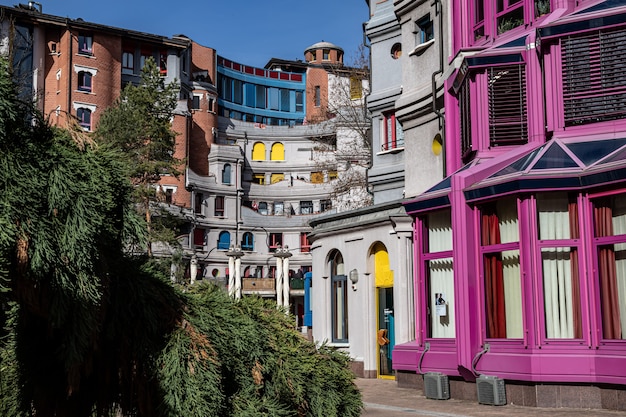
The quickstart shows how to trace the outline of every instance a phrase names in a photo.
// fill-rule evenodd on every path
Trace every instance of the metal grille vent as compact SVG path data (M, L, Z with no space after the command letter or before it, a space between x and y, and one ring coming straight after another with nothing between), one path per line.
M506 397L504 380L497 377L491 376L480 375L476 383L477 386L478 402L482 404L493 405L506 405Z
M424 391L426 398L433 399L442 400L446 400L450 398L449 381L448 376L440 373L433 372L424 374Z

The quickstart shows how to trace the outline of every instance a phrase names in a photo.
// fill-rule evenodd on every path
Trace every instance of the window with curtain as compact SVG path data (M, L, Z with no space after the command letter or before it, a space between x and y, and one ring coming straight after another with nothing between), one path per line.
M332 323L332 342L348 342L348 291L347 278L345 271L343 257L339 251L334 251L329 258L329 266L331 278L331 309L332 313L331 317Z
M574 197L564 193L553 192L537 195L537 204L539 236L539 244L542 274L545 326L545 334L546 338L569 339L582 337L582 326L580 292L579 259L579 228L577 203Z
M602 327L602 339L626 339L626 193L596 200L593 205L594 231L596 250L595 248L600 292L599 297L599 303L601 311Z
M454 279L452 252L452 236L451 213L449 209L428 214L424 220L424 250L423 257L425 264L426 283L427 287L426 292L428 299L426 303L428 320L428 338L455 338Z
M481 249L483 256L483 267L486 331L486 338L523 338L522 299L522 288L520 274L519 229L516 198L508 198L480 207L481 219Z

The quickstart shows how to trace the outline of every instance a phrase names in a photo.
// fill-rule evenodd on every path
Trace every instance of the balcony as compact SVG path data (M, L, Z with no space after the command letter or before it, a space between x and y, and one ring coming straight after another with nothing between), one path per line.
M242 278L242 290L243 294L257 294L263 296L274 296L276 293L275 288L275 284L276 280L272 278Z

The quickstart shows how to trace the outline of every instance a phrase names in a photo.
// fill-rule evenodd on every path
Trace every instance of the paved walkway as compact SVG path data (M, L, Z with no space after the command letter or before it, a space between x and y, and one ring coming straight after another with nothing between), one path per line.
M494 417L498 416L527 417L549 416L554 417L626 417L626 412L602 410L524 407L512 405L498 406L483 405L476 402L464 401L452 399L448 400L434 400L425 398L421 391L408 388L398 388L396 381L377 379L357 379L356 382L361 390L365 407L362 416L367 417Z

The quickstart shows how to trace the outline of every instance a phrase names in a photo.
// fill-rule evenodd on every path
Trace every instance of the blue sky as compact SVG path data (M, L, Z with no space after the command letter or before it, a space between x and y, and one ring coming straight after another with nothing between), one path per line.
M274 0L264 1L242 0L207 0L185 1L145 0L36 0L42 4L44 13L75 19L80 18L90 22L170 37L177 34L184 34L198 43L217 49L219 55L244 64L262 67L272 58L291 60L303 59L304 49L322 40L336 44L344 49L346 63L356 56L357 49L362 40L362 23L368 20L368 8L365 0ZM0 0L0 5L11 6L20 3L28 3L28 0Z

